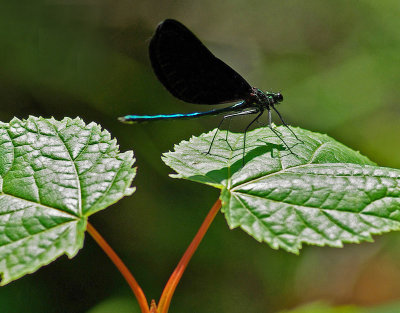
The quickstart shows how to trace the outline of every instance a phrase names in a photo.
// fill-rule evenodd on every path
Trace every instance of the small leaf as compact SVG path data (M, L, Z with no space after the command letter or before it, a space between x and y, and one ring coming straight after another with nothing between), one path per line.
M85 313L108 313L112 312L117 313L139 313L140 309L137 303L130 297L114 297L109 298L102 301Z
M375 306L364 307L360 307L352 305L338 306L332 306L326 303L322 302L316 302L312 303L306 304L292 310L284 310L279 313L395 313L400 312L400 306L398 302L386 304Z
M279 313L366 313L363 309L358 307L352 306L340 306L334 307L324 303L317 303L319 302L315 303L307 304L298 308L291 310L286 311L286 310Z
M1 286L49 263L65 252L71 259L83 245L84 235L88 216L116 202L121 198L134 192L130 186L137 170L132 167L134 161L132 152L119 153L115 139L111 139L110 134L95 123L86 124L79 118L73 120L68 118L61 120L30 117L26 120L13 119L9 124L0 123L0 272L2 276Z
M378 167L367 158L327 136L297 128L292 128L303 142L299 142L284 126L277 129L293 152L288 151L279 139L267 128L260 128L247 133L245 166L242 161L243 145L243 134L228 133L228 144L225 139L225 131L214 142L210 154L206 154L209 148L214 132L194 137L175 146L175 151L163 154L163 161L178 173L171 176L207 184L221 189L222 210L230 228L240 227L259 241L267 242L274 249L282 248L297 254L303 243L341 247L343 242L372 241L371 235L400 229L400 170Z

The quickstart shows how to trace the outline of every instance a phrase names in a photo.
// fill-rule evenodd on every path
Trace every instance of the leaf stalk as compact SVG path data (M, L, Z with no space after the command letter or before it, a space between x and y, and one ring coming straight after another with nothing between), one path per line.
M221 201L222 200L218 199L210 210L197 233L182 257L174 271L170 277L163 291L159 301L157 313L167 313L175 290L190 260L200 243L208 229L221 207Z
M105 240L93 226L87 221L87 230L88 232L111 260L123 276L133 292L138 301L140 308L142 313L150 313L148 303L146 298L142 290L137 282L131 273L126 266L115 252Z

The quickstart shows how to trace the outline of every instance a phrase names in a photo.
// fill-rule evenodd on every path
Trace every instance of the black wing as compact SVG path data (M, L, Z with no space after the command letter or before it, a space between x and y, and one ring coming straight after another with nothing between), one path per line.
M216 104L241 100L248 97L252 89L245 79L230 67L211 53L192 32L179 22L171 19L168 19L159 24L149 46L149 55L153 69L157 77L170 93L181 100L191 103L202 104Z

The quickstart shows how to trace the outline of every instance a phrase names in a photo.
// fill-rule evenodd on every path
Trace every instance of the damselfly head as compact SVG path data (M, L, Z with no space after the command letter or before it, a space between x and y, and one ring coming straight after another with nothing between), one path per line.
M283 101L283 96L282 94L278 92L278 93L273 94L273 98L275 103L277 104Z
M281 93L265 92L259 92L258 94L262 100L263 99L265 100L262 102L266 102L269 105L275 105L283 101L283 96Z

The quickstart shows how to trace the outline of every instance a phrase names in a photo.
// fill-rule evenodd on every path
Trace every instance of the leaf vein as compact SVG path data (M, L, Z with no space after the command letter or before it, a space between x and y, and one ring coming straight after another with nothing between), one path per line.
M62 226L65 224L72 223L76 223L77 221L77 219L74 220L66 221L62 223L60 223L53 227L45 229L33 234L29 234L29 235L19 239L6 244L1 246L0 247L4 247L8 245L12 245L17 243L21 241L28 240L43 233L44 233Z
M233 195L242 205L255 220L260 222L260 223L263 227L265 229L273 235L273 239L274 239L280 242L285 245L290 246L291 246L289 243L282 238L268 226L268 224L262 219L261 219L254 214L249 207L247 207L245 203L238 197L234 194ZM264 237L262 241L266 241Z
M70 160L73 165L73 167L75 171L76 178L78 183L78 213L81 217L82 213L82 188L81 184L82 184L78 171L76 164L73 160L71 150L70 152L66 144L60 135L55 126L55 125L49 122L47 122L51 125L60 141L63 143L64 147L68 154Z

